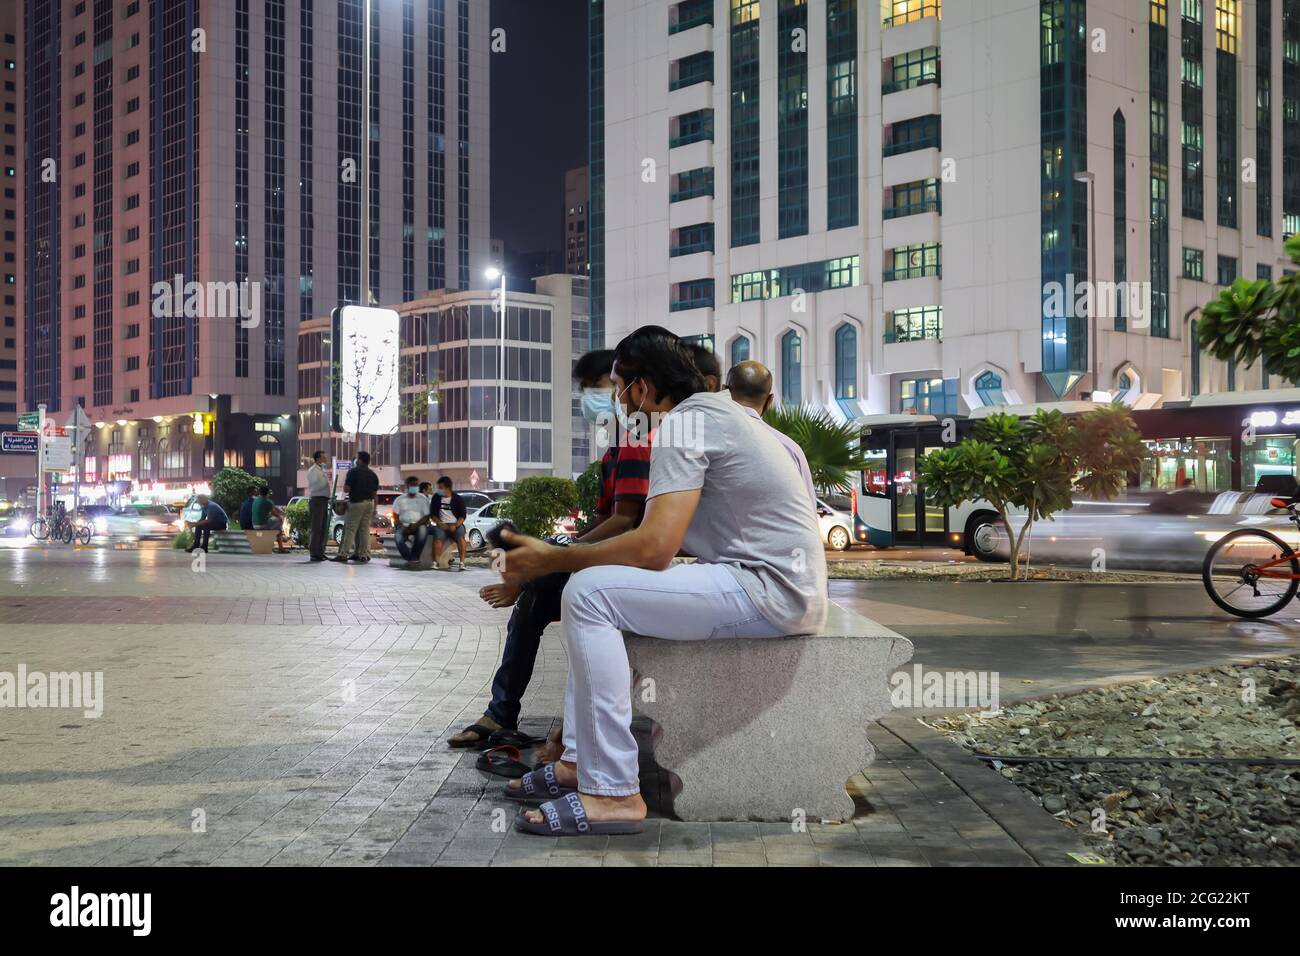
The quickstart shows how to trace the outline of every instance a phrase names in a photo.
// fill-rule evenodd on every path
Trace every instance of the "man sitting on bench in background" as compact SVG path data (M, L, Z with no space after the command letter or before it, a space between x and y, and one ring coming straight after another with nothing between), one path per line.
M727 375L726 387L734 401L754 417L760 420L774 402L773 377L769 369L757 361L747 360L734 365ZM793 439L769 425L774 436L780 441L796 464L808 494L811 506L815 509L817 499L809 466L803 450Z

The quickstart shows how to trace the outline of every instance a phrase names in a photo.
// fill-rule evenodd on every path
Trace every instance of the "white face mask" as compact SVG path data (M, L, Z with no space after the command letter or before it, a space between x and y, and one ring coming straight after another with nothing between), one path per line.
M633 423L630 416L640 414L648 394L644 396L636 411L630 414L625 412L621 397L629 391L634 381L614 396L614 409L620 428L629 432L633 431Z

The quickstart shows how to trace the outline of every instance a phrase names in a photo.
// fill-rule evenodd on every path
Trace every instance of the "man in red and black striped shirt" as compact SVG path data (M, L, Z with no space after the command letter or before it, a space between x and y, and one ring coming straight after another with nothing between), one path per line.
M584 544L605 540L637 527L644 512L648 488L651 450L649 436L630 435L614 427L615 407L610 374L614 352L600 349L583 355L575 364L574 375L583 390L583 417L617 439L611 442L601 461L601 490L597 500L593 524L577 539ZM502 661L493 679L492 699L483 717L448 740L451 747L480 747L498 730L516 730L523 694L530 681L544 627L560 619L560 602L568 573L559 573L530 582L520 590L500 583L481 588L480 596L493 607L515 606L508 627Z

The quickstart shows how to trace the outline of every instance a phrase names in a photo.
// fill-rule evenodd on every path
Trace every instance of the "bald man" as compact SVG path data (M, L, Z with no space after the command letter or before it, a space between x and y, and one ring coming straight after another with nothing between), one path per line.
M763 415L773 403L773 376L765 366L756 361L745 360L732 367L727 375L726 386L735 402L740 405L751 415L761 421ZM804 482L809 502L815 509L816 497L809 467L803 450L793 439L765 423L786 449L795 463Z

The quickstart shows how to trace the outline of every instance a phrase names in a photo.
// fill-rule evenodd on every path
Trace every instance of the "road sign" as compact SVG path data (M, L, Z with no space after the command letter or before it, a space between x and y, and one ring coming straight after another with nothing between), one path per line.
M40 412L26 412L19 415L18 420L18 431L35 431L39 428Z
M44 468L48 471L69 471L72 466L72 448L71 439L66 436L46 436L44 448Z
M36 454L38 446L36 434L30 433L5 432L0 434L0 450L6 452L27 453Z
M471 488L477 488L481 477L476 469L471 472L470 479Z
M68 437L66 429L47 422L44 433L47 438L56 437Z

